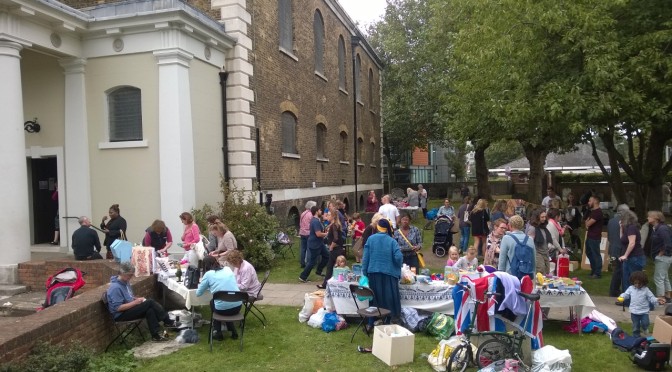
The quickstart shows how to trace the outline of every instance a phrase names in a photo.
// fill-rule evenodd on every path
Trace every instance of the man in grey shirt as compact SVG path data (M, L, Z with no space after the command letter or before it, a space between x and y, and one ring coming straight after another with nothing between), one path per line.
M609 221L607 227L609 248L608 249L609 257L614 269L611 280L609 294L612 297L617 297L627 289L627 285L624 284L622 278L622 262L618 258L624 253L620 237L620 220L623 213L630 210L628 204L622 204L617 207L617 212Z

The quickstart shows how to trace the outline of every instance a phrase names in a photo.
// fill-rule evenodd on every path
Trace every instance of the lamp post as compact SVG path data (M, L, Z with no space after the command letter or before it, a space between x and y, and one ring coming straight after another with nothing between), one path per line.
M352 66L353 90L353 137L354 159L354 183L355 205L355 211L359 211L358 194L358 142L357 131L358 127L357 122L357 98L359 86L358 85L357 75L358 73L356 63L356 49L360 42L360 37L356 35L351 35L351 42Z

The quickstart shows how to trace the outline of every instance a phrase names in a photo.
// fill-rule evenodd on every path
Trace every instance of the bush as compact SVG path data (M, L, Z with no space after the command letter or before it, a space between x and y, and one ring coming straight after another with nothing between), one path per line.
M231 189L222 178L221 185L221 190L224 200L218 203L217 211L206 204L200 209L195 209L193 213L198 224L204 227L202 231L206 231L207 223L204 219L211 214L216 214L235 236L239 247L243 251L246 260L250 262L257 270L269 269L275 256L271 244L275 238L278 231L278 220L273 216L268 214L265 208L256 202L255 193L235 188Z
M37 342L26 359L17 363L3 366L0 371L9 372L19 371L26 372L60 371L67 372L78 372L90 370L88 365L93 355L93 352L78 342L73 342L67 345L53 345L46 342Z

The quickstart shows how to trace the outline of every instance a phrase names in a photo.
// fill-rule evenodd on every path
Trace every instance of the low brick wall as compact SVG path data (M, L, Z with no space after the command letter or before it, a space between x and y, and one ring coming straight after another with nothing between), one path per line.
M102 351L116 334L112 320L107 310L101 301L101 294L107 289L107 285L94 287L90 281L87 285L88 290L77 295L71 299L44 310L28 316L15 318L10 322L3 322L3 328L0 334L0 365L26 357L37 341L44 341L53 344L66 344L72 341L78 341L97 351ZM132 283L135 296L158 299L157 281L154 276L134 278ZM40 271L36 266L29 263L24 265L24 269L32 269L34 273ZM59 262L43 263L45 267L58 266ZM54 270L46 270L50 273ZM108 276L106 282L110 282Z
M109 283L110 277L117 274L119 266L116 262L108 260L80 261L76 261L73 259L63 259L59 260L39 261L32 261L18 264L19 282L33 291L41 291L45 290L45 283L48 277L67 267L71 267L76 268L86 273L84 277L86 284L79 292L84 292L105 284Z

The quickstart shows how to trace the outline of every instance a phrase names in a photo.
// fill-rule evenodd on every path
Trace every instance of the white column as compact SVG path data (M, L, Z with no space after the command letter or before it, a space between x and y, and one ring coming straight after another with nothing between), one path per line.
M17 43L4 40L0 40L0 105L0 137L2 141L0 148L0 168L2 172L0 179L0 189L3 193L3 213L0 213L0 235L2 239L0 250L0 283L14 283L17 278L17 264L30 260L30 247L28 187L27 168L24 131L23 127L24 119L22 95L21 69L20 64L22 46Z
M65 191L65 216L88 216L92 218L91 211L90 163L86 96L85 81L85 71L86 59L66 59L59 61L64 70L65 79L65 182L61 182L60 189ZM70 234L79 227L76 219L62 219L60 225L66 229L61 228L61 246L69 247Z
M177 217L180 213L191 210L195 205L194 145L193 138L189 71L189 63L194 56L179 49L167 49L154 52L159 68L159 159L161 210L161 216L175 236L180 237L183 228L179 223Z

